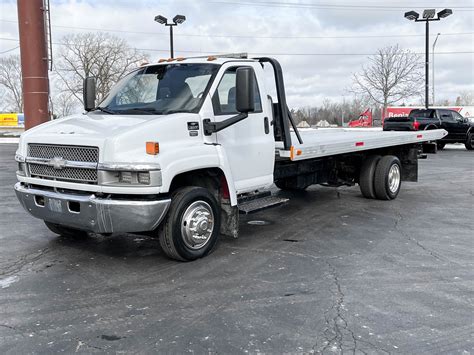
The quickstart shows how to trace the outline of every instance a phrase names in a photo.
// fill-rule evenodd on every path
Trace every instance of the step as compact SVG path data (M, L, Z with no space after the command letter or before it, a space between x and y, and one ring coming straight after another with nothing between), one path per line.
M288 199L275 196L268 196L248 201L240 203L238 206L240 213L247 214L263 210L272 207L278 206L290 200Z

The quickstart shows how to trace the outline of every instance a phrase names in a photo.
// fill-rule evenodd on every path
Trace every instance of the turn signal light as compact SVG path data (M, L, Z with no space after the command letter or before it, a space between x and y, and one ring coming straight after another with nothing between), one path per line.
M159 152L159 143L157 142L146 142L146 153L150 155L157 155Z

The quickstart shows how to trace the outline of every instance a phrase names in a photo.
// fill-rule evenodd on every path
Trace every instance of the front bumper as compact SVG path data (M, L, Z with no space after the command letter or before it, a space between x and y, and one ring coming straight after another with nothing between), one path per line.
M99 233L134 232L151 231L157 227L167 213L171 200L167 199L153 200L140 200L138 196L132 200L104 198L97 197L93 194L82 195L60 193L52 191L30 188L18 182L15 186L15 191L18 198L25 210L35 217L46 221L82 230Z

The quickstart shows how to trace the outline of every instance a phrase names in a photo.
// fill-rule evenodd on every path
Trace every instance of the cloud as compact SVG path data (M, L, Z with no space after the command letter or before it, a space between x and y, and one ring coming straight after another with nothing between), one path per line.
M285 75L289 106L297 107L320 104L325 97L341 101L351 83L351 74L360 69L367 60L367 55L353 55L358 53L369 54L382 47L399 43L401 47L408 48L420 53L424 52L424 25L403 19L404 8L411 10L413 1L381 1L366 0L356 5L367 5L367 8L352 8L326 9L318 7L284 6L256 6L249 1L234 1L230 4L221 3L230 0L200 1L103 0L99 1L85 0L51 0L51 7L53 30L53 41L57 43L64 34L85 31L66 27L83 27L106 30L119 30L113 34L124 38L134 47L142 49L156 49L148 51L153 60L168 56L169 40L168 29L152 20L159 13L171 19L177 13L186 15L187 21L175 29L175 54L186 56L222 52L247 52L259 54L274 54L281 62ZM474 52L473 34L452 36L448 33L474 32L474 11L457 7L472 7L472 1L462 0L457 2L438 0L440 8L454 6L454 15L431 25L431 34L442 33L436 47L436 52ZM436 96L454 99L461 90L474 90L474 54L438 54L435 58L436 80ZM16 1L1 1L2 20L16 20ZM1 22L1 38L18 38L17 23ZM0 52L15 46L13 41L0 41ZM344 5L352 2L329 2L324 3ZM332 54L344 55L294 55L299 54ZM281 4L284 0L274 0L272 4ZM310 1L300 1L300 5Z

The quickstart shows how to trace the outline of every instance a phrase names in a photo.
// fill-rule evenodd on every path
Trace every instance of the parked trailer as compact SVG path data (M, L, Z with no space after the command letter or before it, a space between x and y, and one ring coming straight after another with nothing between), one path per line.
M388 132L360 129L356 130L336 129L298 131L287 107L282 70L277 60L270 58L208 58L170 60L138 68L116 85L105 100L95 107L94 80L86 77L84 88L85 115L77 115L47 123L25 132L21 137L16 159L19 164L15 189L20 202L29 213L43 220L54 233L77 238L91 232L106 234L120 232L144 233L157 236L166 255L177 260L192 260L206 256L215 247L220 234L237 237L239 210L246 212L277 204L284 201L265 192L275 183L280 189L301 190L313 184L337 186L358 184L364 197L390 200L397 197L402 181L417 181L418 157L423 142L434 141L447 135L443 129L423 132ZM273 68L277 97L271 98L265 83L265 65Z

